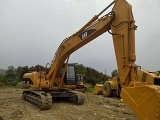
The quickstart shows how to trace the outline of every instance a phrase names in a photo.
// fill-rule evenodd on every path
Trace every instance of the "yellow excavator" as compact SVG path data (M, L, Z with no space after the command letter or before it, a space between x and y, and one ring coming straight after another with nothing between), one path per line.
M84 76L86 75L82 74L76 74L76 90L84 93L88 90L87 89L85 86L84 81Z
M60 45L57 51L50 67L49 71L41 71L29 73L24 74L23 78L31 82L31 88L36 88L39 90L24 90L22 96L23 99L35 104L42 109L49 109L52 104L52 99L59 98L64 98L68 100L77 104L83 104L85 100L84 94L82 92L78 92L70 89L76 87L74 66L68 64L68 59L71 54L94 39L106 32L112 35L117 64L118 69L119 73L119 80L122 88L121 91L121 97L124 101L133 111L136 115L139 120L160 120L160 86L154 85L150 85L145 82L140 82L138 78L137 71L138 66L135 63L136 59L135 50L135 31L137 28L132 12L132 8L130 4L125 0L114 0L111 4L106 7L103 11L96 15L86 24L78 31L74 34L64 40ZM100 17L110 6L114 5L111 12L108 13L101 17Z

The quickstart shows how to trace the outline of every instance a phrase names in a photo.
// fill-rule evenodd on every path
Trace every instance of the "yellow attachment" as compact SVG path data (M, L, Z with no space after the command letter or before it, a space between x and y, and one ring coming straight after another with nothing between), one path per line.
M140 120L160 120L160 87L155 85L143 85L141 84L140 86L130 87L126 87L122 88L121 95L122 98L127 105L131 108L138 118Z
M102 94L102 90L103 84L96 84L93 91L93 94L97 95L98 94Z

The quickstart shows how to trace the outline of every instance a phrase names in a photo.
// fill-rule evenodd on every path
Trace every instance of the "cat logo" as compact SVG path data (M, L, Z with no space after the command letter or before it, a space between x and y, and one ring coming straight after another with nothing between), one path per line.
M96 31L96 29L90 29L86 31L85 31L77 36L81 37L80 38L82 41L84 39Z

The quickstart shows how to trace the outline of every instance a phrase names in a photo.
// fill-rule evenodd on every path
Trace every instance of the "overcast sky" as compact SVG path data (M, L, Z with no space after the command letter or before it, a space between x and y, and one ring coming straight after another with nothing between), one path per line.
M0 68L6 69L9 66L13 65L14 67L23 66L34 66L38 64L45 66L48 62L50 63L58 47L62 40L76 32L94 16L104 9L108 5L113 1L111 0L0 0ZM135 18L138 29L136 32L136 51L137 59L136 64L140 65L144 69L152 71L160 70L160 53L159 55L160 47L160 15L159 17L160 9L160 0L128 0L128 2L132 4L134 18ZM91 42L72 54L69 62L73 62L85 65L85 66L94 68L101 72L105 73L105 69L109 75L112 70L117 69L116 64L115 57L111 35L106 32Z

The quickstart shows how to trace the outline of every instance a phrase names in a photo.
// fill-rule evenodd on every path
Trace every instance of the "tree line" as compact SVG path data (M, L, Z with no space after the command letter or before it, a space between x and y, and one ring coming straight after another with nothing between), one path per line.
M84 78L85 82L92 83L94 85L98 83L103 83L110 77L106 75L101 72L98 71L93 68L89 67L86 67L82 64L77 64L75 65L76 69L76 73L81 74L85 75L84 76Z
M20 66L17 68L16 68L13 66L9 66L7 70L6 69L6 73L5 76L0 76L0 84L6 84L6 85L8 84L14 86L21 82L22 79L24 74L27 73L31 72L32 71L42 71L46 70L46 68L40 65L37 65L33 67L24 66ZM75 65L76 73L79 74L83 74L84 76L84 78L85 82L92 83L94 85L98 83L104 84L103 83L107 80L108 80L110 76L106 75L101 72L98 71L93 68L84 66L83 64L77 64ZM112 76L114 76L118 73L117 70L113 70L112 72Z
M0 78L0 84L3 85L1 84L6 85L10 85L14 86L18 84L20 81L21 83L22 78L24 74L29 72L30 68L27 66L23 66L25 67L20 66L17 68L16 68L13 66L9 66L6 71L6 74L5 75L1 75Z

